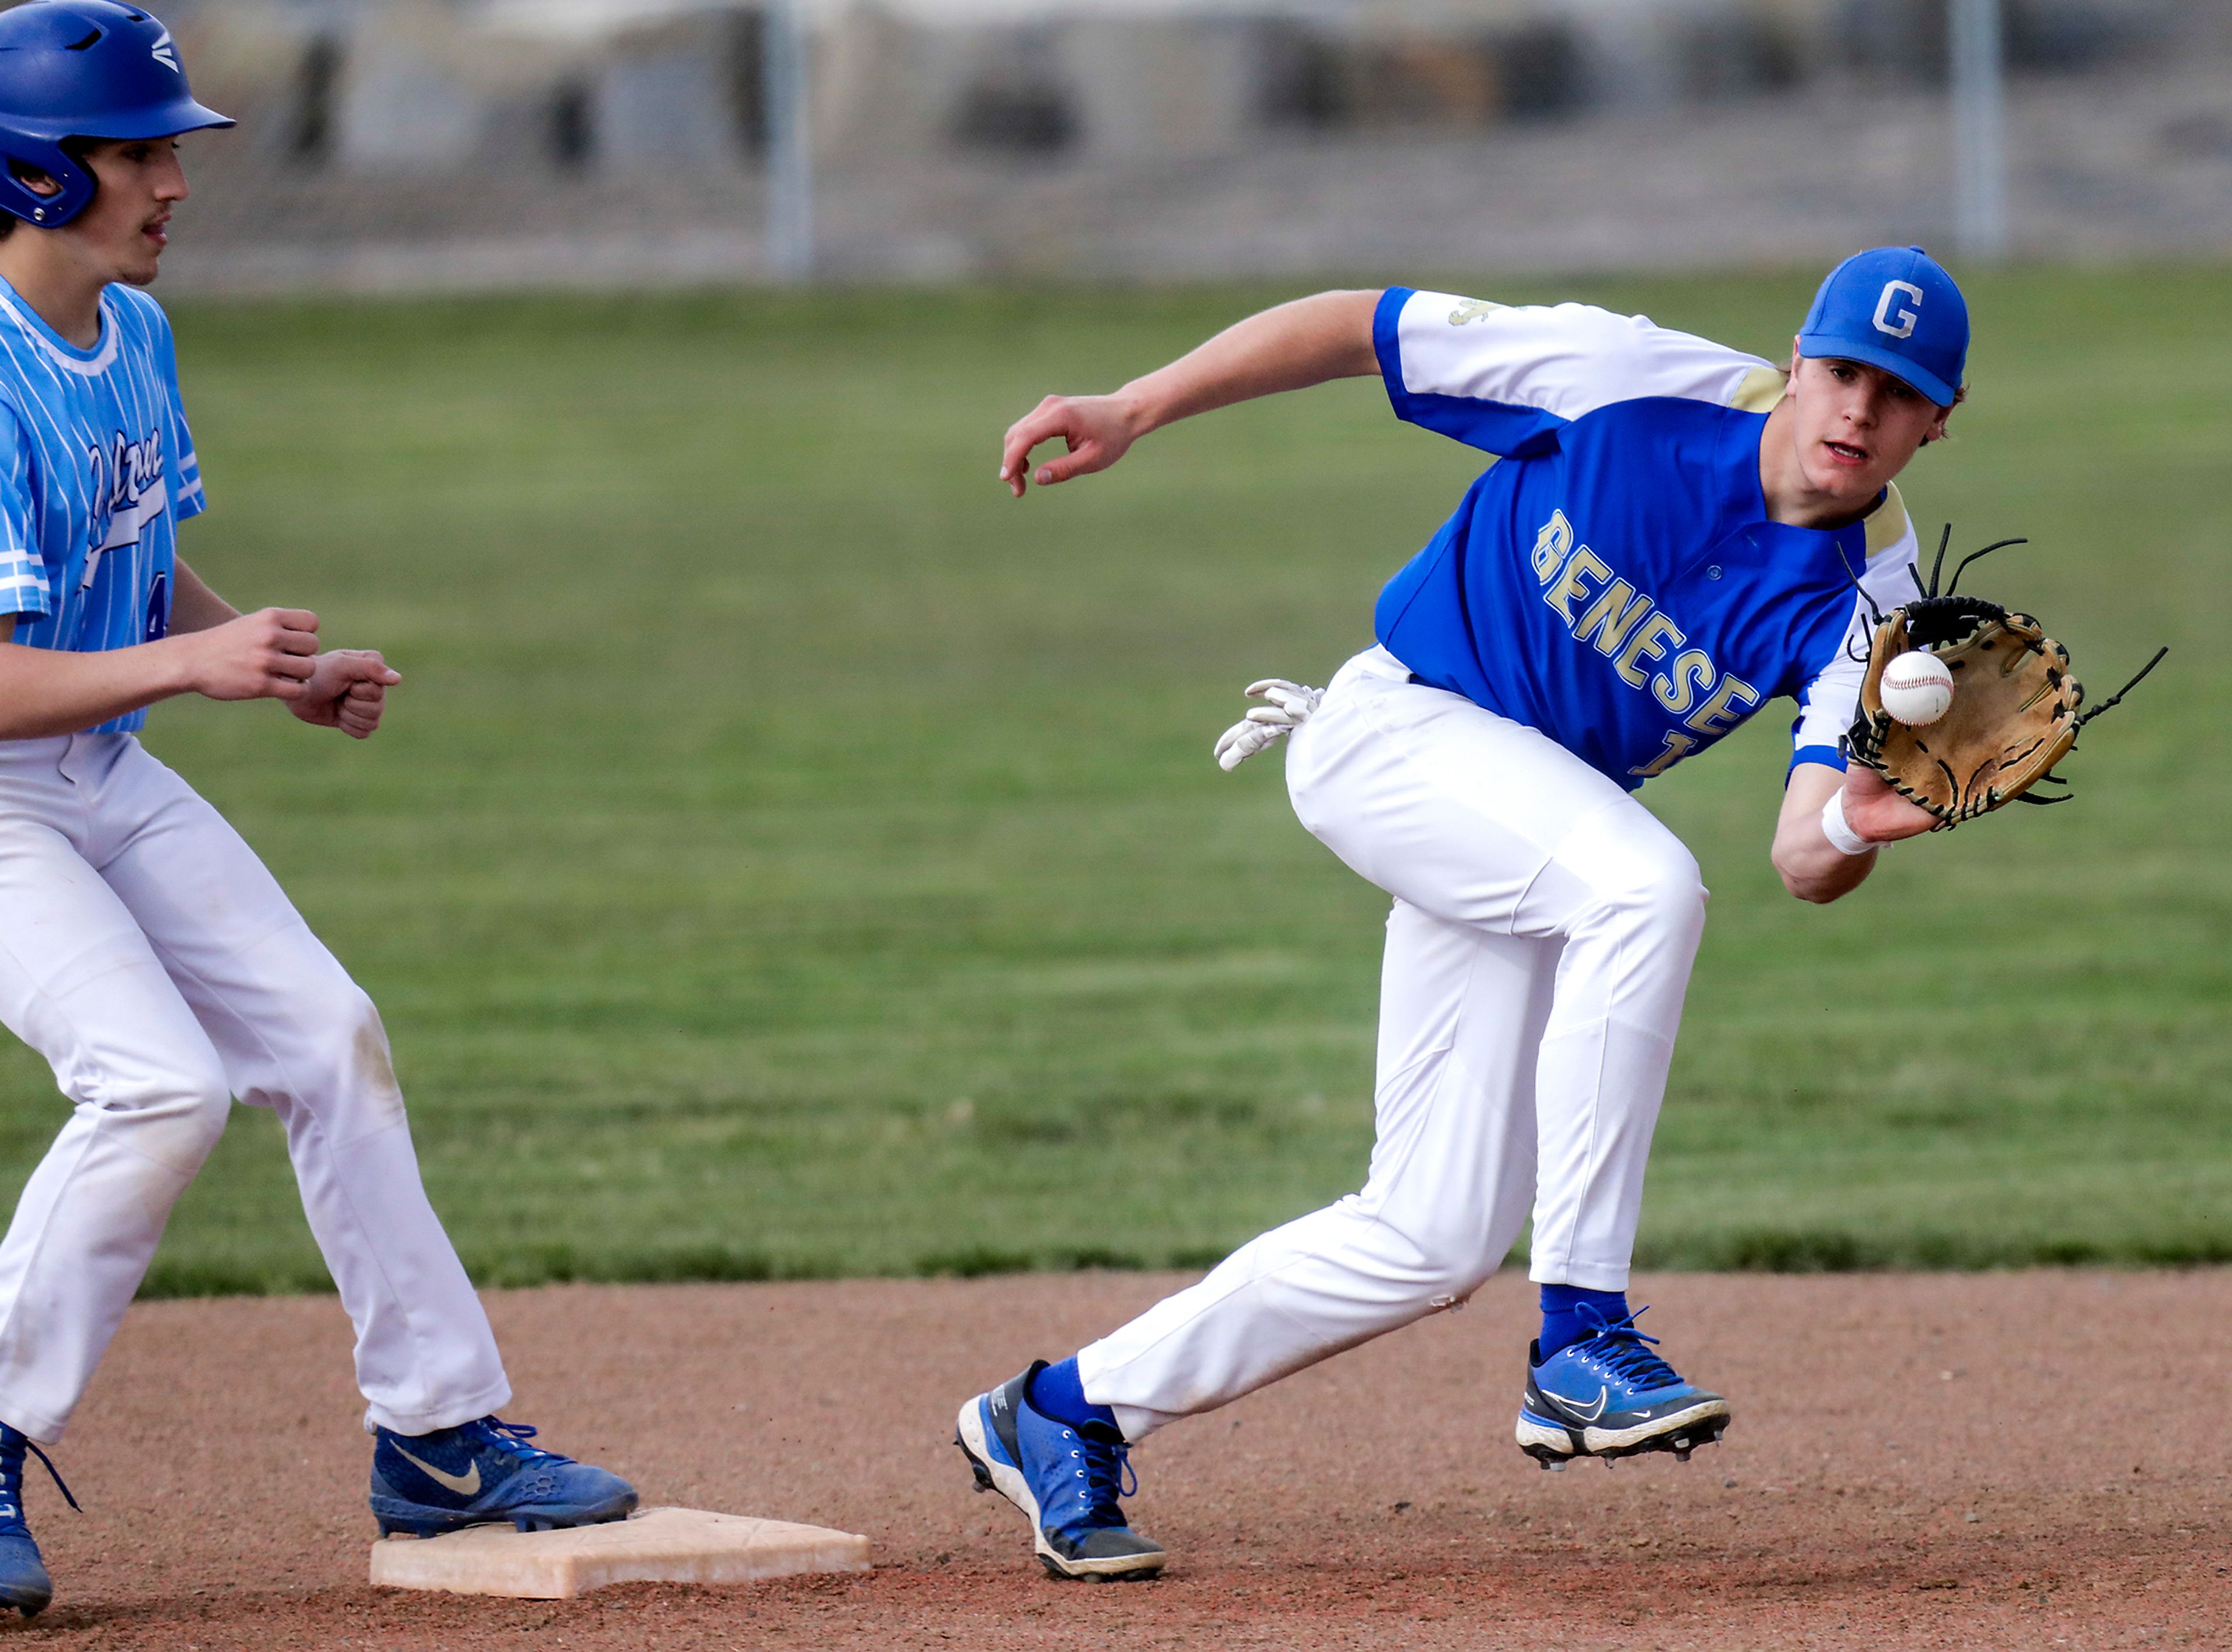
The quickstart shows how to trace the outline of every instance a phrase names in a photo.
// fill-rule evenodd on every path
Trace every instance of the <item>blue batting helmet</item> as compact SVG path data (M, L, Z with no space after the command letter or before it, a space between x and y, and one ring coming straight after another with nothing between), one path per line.
M170 32L148 12L110 0L32 0L0 13L0 210L41 227L60 226L83 211L94 196L94 178L62 147L65 139L142 139L236 124L193 100ZM14 175L16 165L36 168L61 185L59 194L42 197Z

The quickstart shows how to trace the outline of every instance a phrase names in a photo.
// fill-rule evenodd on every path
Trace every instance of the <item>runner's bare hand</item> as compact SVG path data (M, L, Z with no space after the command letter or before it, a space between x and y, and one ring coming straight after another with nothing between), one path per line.
M269 697L291 701L301 696L316 664L318 618L310 611L268 608L174 639L189 653L189 688L211 699L230 701Z
M356 740L367 738L379 728L387 689L401 682L400 674L387 665L377 650L337 650L316 656L314 671L289 708L300 719L318 726L337 728Z

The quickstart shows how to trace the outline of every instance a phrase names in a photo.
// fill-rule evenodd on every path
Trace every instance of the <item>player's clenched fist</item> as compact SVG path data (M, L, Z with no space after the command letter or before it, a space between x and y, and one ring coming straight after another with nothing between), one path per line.
M290 701L289 708L296 717L318 726L337 728L354 738L365 739L376 730L383 713L386 690L401 681L400 674L387 665L377 650L336 650L317 656L313 671L299 696Z
M1049 397L1006 431L1000 476L1015 497L1022 497L1028 479L1045 486L1113 466L1140 433L1128 405L1118 396ZM1067 453L1030 471L1028 457L1035 447L1056 438L1065 442Z
M215 700L240 700L272 697L292 701L303 694L316 664L318 618L311 611L266 608L179 638L192 652L191 690Z

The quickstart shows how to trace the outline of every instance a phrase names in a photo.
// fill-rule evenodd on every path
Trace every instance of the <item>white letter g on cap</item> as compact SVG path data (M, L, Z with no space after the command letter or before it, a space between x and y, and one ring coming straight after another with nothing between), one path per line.
M1889 315L1896 295L1904 295L1912 304L1919 305L1925 296L1920 288L1904 281L1891 281L1884 288L1872 319L1875 328L1891 337L1904 339L1911 336L1918 318L1915 309L1902 308L1896 312L1896 326Z

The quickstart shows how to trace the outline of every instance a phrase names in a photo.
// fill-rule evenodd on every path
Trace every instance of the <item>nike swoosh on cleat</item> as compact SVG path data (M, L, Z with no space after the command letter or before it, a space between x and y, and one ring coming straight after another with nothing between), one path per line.
M1560 1396L1560 1404L1585 1422L1594 1422L1602 1416L1608 1402L1609 1387L1600 1388L1599 1395L1593 1408L1586 1408Z
M396 1449L399 1454L438 1483L458 1495L469 1498L476 1497L482 1488L478 1461L472 1462L469 1474L463 1475L451 1474L412 1455L398 1446Z

